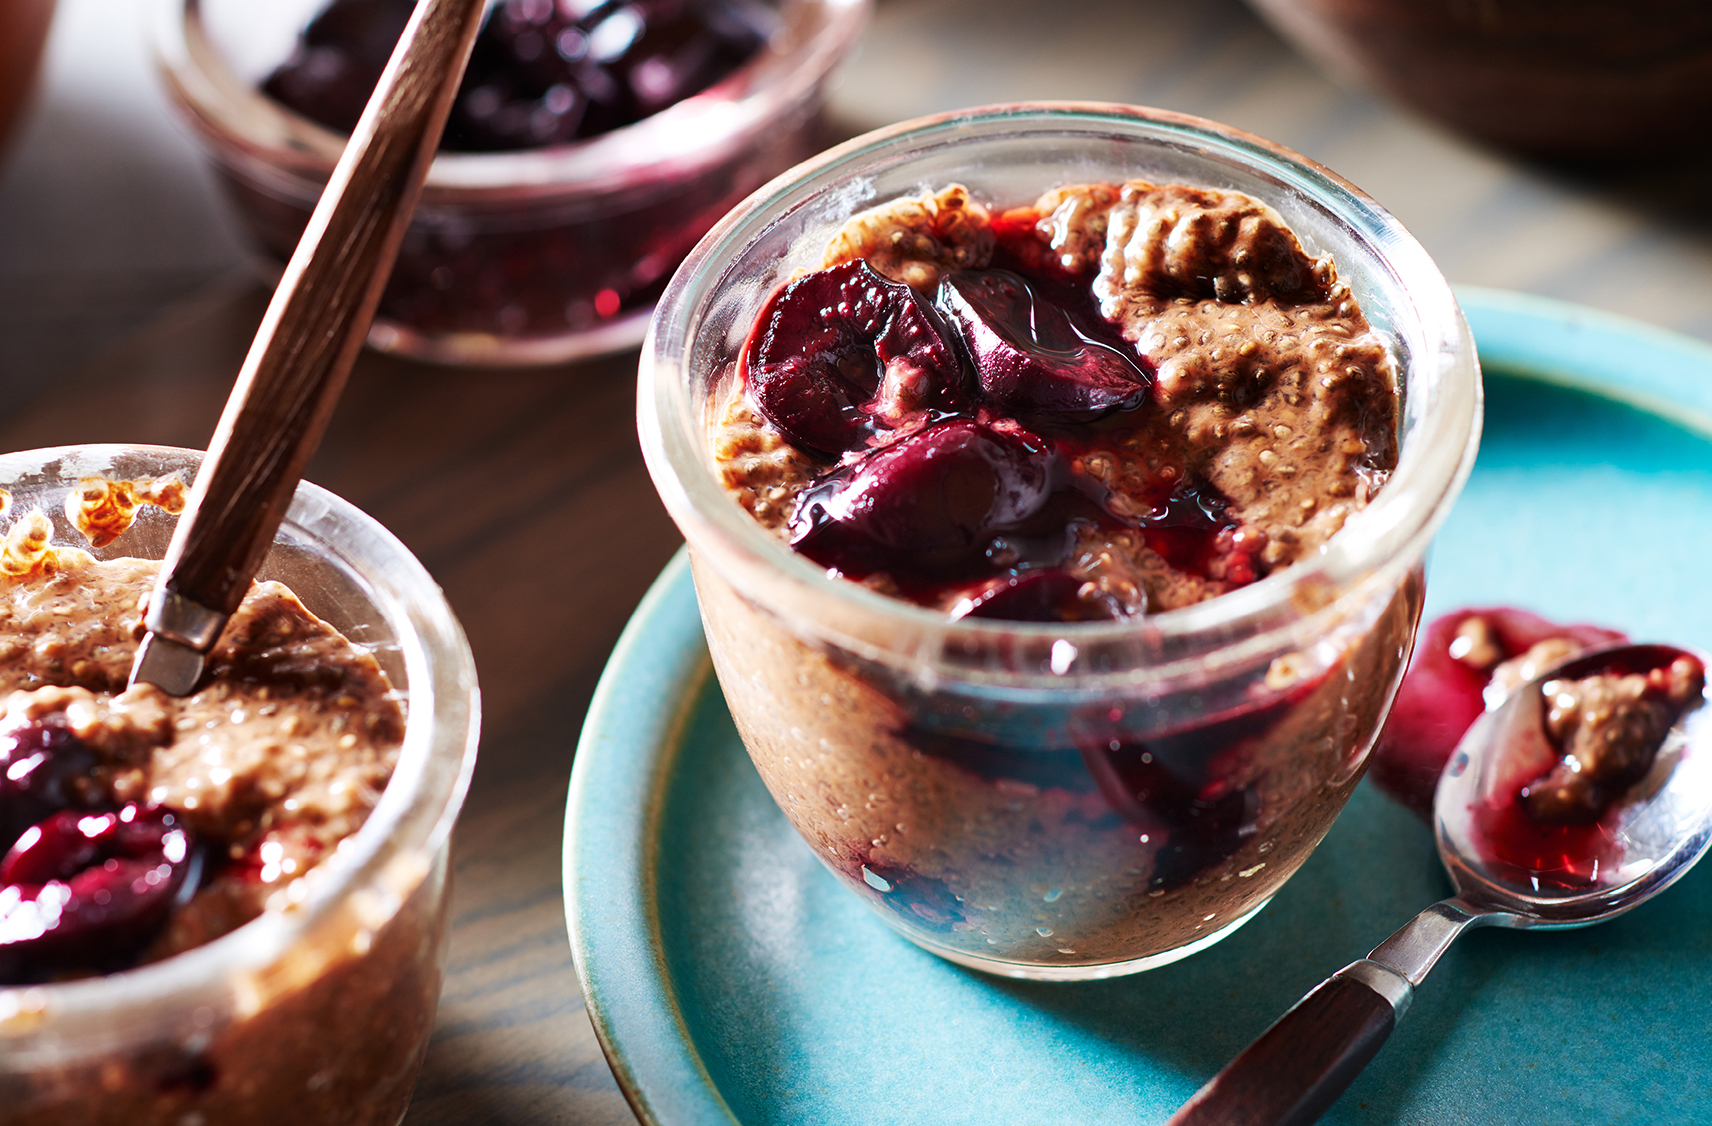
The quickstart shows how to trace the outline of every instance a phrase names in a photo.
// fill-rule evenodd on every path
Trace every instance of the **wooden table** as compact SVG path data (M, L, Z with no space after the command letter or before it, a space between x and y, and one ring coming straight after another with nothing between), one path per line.
M632 430L634 354L559 369L513 372L438 370L371 354L362 359L309 476L374 514L411 546L442 584L469 634L481 674L485 719L480 762L458 833L451 965L433 1044L407 1123L632 1123L584 1015L564 931L559 872L564 793L578 729L600 669L631 609L680 541L648 483ZM1704 167L1570 174L1541 170L1469 145L1370 97L1331 86L1232 0L880 0L876 19L833 97L838 126L852 132L923 113L1004 99L1071 98L1138 102L1203 114L1273 138L1335 168L1393 208L1456 282L1507 287L1576 300L1712 339L1712 240L1701 192ZM0 438L9 448L105 440L204 446L265 299L188 143L175 129L148 73L128 9L109 0L63 0L41 109L0 184L0 385L7 397Z

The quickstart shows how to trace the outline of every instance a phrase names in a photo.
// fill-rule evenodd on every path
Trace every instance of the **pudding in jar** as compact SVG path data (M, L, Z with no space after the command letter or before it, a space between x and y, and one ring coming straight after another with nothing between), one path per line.
M1253 915L1310 853L1359 779L1410 645L1422 592L1418 555L1370 561L1339 580L1325 570L1353 529L1407 471L1409 425L1397 406L1411 357L1365 319L1350 260L1307 243L1279 209L1199 167L1148 169L1157 122L1145 111L1020 108L1047 140L1032 185L1019 176L888 193L827 223L811 252L806 232L791 230L795 269L704 316L726 331L691 364L701 466L714 488L686 515L676 486L661 489L688 536L714 663L738 728L772 794L821 860L907 938L958 962L1016 976L1071 979L1131 972L1193 952ZM1065 181L1055 144L1149 174ZM1122 159L1081 149L1083 128L1139 134ZM704 526L733 519L748 525L737 552ZM999 137L1012 125L1003 109L979 121ZM967 166L985 169L977 137Z
M448 833L474 758L474 679L468 649L431 579L395 540L340 499L303 484L257 580L221 635L193 692L176 699L147 684L127 687L149 596L199 454L155 448L94 446L10 454L0 458L6 512L0 563L0 1123L246 1121L393 1123L402 1115L433 1024L444 951Z

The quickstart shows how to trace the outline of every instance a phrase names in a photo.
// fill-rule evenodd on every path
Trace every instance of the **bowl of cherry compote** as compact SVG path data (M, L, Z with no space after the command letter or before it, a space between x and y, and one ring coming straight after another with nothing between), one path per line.
M865 23L870 0L499 0L484 22L433 166L377 313L371 345L429 361L487 366L552 363L634 347L672 270L714 221L747 193L820 147L820 113L827 81ZM288 258L413 7L411 0L296 0L259 6L243 0L164 0L155 41L168 88L208 154L224 190L274 275Z
M1422 601L1422 551L1469 471L1478 427L1478 374L1466 328L1440 275L1393 219L1344 181L1276 145L1212 122L1137 107L1051 103L980 108L902 124L833 148L745 201L704 239L667 287L642 356L639 421L645 458L667 508L684 532L715 670L744 745L781 810L832 875L909 941L960 964L1023 979L1087 980L1150 969L1210 945L1258 912L1319 842L1359 779L1403 669Z

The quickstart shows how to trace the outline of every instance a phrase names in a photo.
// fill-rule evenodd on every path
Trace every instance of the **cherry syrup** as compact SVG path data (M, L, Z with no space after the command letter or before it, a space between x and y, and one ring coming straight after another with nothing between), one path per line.
M1521 803L1519 791L1507 800L1475 807L1471 830L1477 853L1486 864L1520 873L1534 873L1539 886L1571 891L1587 890L1597 885L1601 871L1610 871L1621 858L1621 850L1613 837L1613 816L1588 824L1544 824L1530 817Z

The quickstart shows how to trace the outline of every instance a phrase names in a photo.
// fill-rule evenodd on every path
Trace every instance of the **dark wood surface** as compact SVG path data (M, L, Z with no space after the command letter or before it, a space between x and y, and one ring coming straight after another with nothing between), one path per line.
M633 607L680 542L651 489L633 434L635 354L546 371L492 372L429 368L367 353L359 361L307 477L345 496L395 530L442 583L473 644L485 699L481 757L456 838L451 964L433 1044L407 1121L411 1124L633 1123L583 1013L564 928L559 869L565 790L578 729L603 663ZM1421 120L1323 79L1232 0L879 0L875 21L832 96L837 126L848 132L954 107L1008 99L1087 98L1154 104L1220 119L1294 147L1359 183L1402 218L1454 282L1501 286L1584 302L1712 339L1712 243L1702 168L1671 166L1572 173L1535 167L1464 142ZM107 0L61 0L43 99L0 181L0 436L7 448L107 440L205 446L267 299L242 266L244 245L154 85L130 8Z

